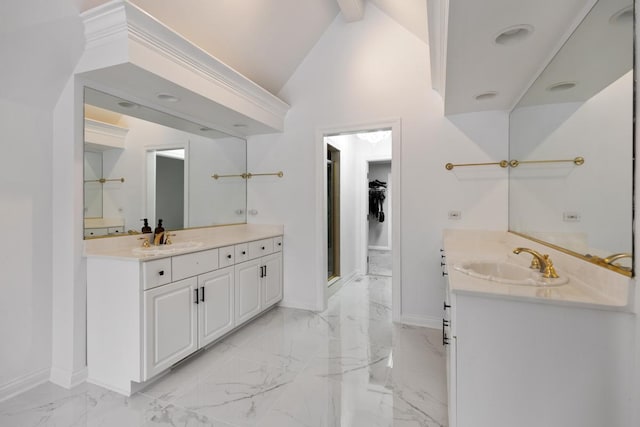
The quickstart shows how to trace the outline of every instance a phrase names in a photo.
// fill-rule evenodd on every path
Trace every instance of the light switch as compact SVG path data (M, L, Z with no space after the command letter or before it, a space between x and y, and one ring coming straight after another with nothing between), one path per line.
M576 212L563 212L563 221L568 222L579 222L580 220L580 214Z

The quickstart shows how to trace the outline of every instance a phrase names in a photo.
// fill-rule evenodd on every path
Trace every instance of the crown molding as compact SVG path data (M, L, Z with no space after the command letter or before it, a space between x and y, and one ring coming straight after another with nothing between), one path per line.
M120 41L134 42L176 64L186 71L206 80L216 87L278 118L283 121L290 106L286 103L260 86L177 33L141 9L125 0L113 0L81 14L85 27L85 34L87 50L95 49L107 44ZM122 45L123 52L130 62L130 42Z
M117 148L124 148L125 143L125 139L129 129L107 123L85 118L85 127L85 143L90 143L92 147L100 151Z

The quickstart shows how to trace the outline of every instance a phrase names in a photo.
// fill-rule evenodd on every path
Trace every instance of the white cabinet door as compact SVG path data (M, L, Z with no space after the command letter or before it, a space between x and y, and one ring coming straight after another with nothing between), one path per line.
M280 301L283 295L282 278L282 254L280 252L261 258L263 268L262 287L262 310Z
M261 263L261 259L254 260L235 265L235 306L236 310L235 314L236 326L242 323L258 314L261 309L261 288L260 283Z
M196 277L185 280L158 287L144 292L144 301L145 323L144 329L145 337L144 358L145 362L144 371L144 380L148 379L166 369L176 362L198 349L197 335L197 306L196 302L197 282Z
M229 267L205 274L198 277L199 294L200 300L198 308L198 341L199 347L203 347L228 332L235 326L234 311L234 267Z

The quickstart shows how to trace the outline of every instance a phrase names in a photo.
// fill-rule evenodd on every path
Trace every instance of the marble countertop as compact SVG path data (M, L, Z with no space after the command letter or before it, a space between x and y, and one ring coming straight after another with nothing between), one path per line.
M630 310L630 294L633 284L632 280L624 276L570 256L508 232L497 231L445 230L443 237L450 292L457 293L489 296L541 303L547 303L610 310ZM531 259L529 255L516 255L511 252L517 246L530 248L542 253L549 253L559 275L569 278L569 283L558 286L534 286L502 283L470 276L454 268L463 263L475 261L493 261L506 262L527 267Z
M238 224L234 225L181 230L169 232L176 235L171 238L176 249L166 246L169 251L165 253L156 253L151 250L147 253L133 250L142 246L140 238L152 239L152 234L142 234L109 238L84 240L84 255L89 258L106 258L137 261L146 261L222 247L284 235L283 225ZM180 248L182 242L193 242L198 245L193 247Z

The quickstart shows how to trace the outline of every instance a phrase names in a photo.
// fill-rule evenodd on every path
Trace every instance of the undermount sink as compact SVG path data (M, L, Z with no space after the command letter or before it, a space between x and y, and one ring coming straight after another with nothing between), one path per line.
M489 261L478 261L476 262L469 262L454 266L455 269L470 276L501 283L522 285L535 286L558 286L568 282L568 277L550 278L544 278L541 273L537 270L506 262L500 261L495 262Z
M132 252L137 255L156 255L169 254L185 250L196 249L204 245L202 242L190 241L185 242L180 242L169 244L156 246L144 247L139 247L132 249Z

